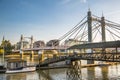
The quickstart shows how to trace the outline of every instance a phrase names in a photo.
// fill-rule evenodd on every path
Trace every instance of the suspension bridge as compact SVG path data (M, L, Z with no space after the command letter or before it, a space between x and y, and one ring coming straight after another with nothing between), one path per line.
M75 26L69 31L58 39L61 44L62 45L47 47L46 45L45 47L33 48L32 43L33 45L33 37L29 38L31 39L31 47L27 49L24 49L23 46L23 36L21 36L21 46L20 50L19 50L22 55L24 51L31 51L32 54L35 52L33 51L42 52L43 54L44 50L57 50L55 51L64 50L62 49L67 50L67 57L66 55L61 57L61 56L54 57L43 61L40 64L40 66L47 65L49 64L58 62L68 60L68 59L73 60L88 60L88 64L95 63L93 62L94 60L99 61L105 61L116 62L120 62L120 28L120 24L107 20L102 14L102 17L98 17L98 16L92 14L90 10L87 12L87 16L86 16ZM73 39L74 41L74 45L70 46L66 45L68 44L72 44L73 42L66 43L67 39L68 41L69 39ZM71 54L69 53L75 53L73 52L77 52L77 55L68 56ZM56 42L55 44L57 44Z

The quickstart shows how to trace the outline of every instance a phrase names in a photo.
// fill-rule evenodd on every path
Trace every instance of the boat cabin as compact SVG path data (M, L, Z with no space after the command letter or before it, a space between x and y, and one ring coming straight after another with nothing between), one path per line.
M8 59L7 62L7 69L12 70L16 70L21 69L27 66L27 62L25 60L19 59Z

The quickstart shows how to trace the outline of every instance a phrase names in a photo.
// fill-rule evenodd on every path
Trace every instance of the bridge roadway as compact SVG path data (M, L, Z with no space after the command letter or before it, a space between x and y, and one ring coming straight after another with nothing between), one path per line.
M38 65L36 66L47 66L49 64L58 62L68 60L74 61L77 60L89 60L100 61L113 62L120 62L120 53L82 53L78 54L69 56L61 56L47 59L43 62L42 62Z

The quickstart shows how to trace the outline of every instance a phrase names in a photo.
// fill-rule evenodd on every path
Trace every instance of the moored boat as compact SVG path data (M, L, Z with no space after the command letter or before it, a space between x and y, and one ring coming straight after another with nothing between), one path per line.
M36 69L36 67L32 66L34 67L31 67L27 66L27 62L25 60L19 59L9 59L11 60L7 60L6 65L6 72L4 73L17 73L26 72L35 71Z
M6 70L5 74L6 73L15 73L28 72L35 71L36 69L36 67L25 67L21 69L16 70L18 69L14 70Z
M6 67L5 69L4 65L0 65L0 73L5 73L6 71Z

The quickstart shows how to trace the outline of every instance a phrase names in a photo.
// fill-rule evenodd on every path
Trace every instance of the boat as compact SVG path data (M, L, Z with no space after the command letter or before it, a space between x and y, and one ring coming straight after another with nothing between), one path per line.
M5 73L15 73L28 72L35 71L36 69L36 67L34 66L27 66L27 62L25 60L19 59L10 59L6 61L6 69Z
M5 74L6 73L16 73L27 72L31 72L36 70L36 68L34 67L27 67L20 69L16 70L18 69L14 70L6 70Z
M0 73L5 73L6 71L6 67L5 69L4 65L0 65Z

